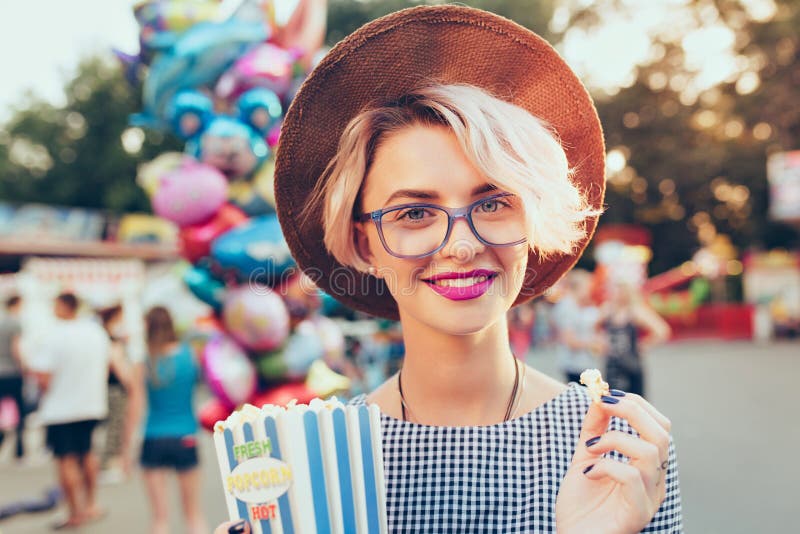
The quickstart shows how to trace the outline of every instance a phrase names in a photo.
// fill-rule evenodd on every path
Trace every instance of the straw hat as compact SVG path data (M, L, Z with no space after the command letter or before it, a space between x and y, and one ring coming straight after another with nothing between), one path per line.
M340 264L324 248L320 205L318 220L300 221L300 216L318 179L336 151L341 133L352 118L371 105L391 101L429 82L472 84L524 108L553 126L562 141L571 167L576 169L573 179L587 194L589 203L599 210L605 192L604 163L605 150L600 122L590 96L572 70L546 41L527 29L498 15L467 7L446 5L412 7L370 22L337 44L311 73L296 96L284 119L276 163L275 186L277 213L286 239L297 263L324 290L348 306L377 316L398 319L397 305L382 280ZM531 251L528 272L516 304L529 300L554 284L575 264L595 230L597 219L587 220L587 236L570 255L558 255L542 261Z

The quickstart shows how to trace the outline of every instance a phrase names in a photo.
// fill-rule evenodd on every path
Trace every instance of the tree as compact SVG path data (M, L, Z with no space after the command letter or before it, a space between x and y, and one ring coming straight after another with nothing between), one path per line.
M116 212L149 211L149 200L135 182L137 165L165 151L182 149L182 143L170 136L155 132L146 132L128 127L128 116L141 108L140 92L132 89L123 78L121 69L106 58L89 58L81 63L74 78L65 87L67 102L64 108L34 100L28 107L17 112L0 132L0 199L15 202L33 202L110 210ZM123 135L126 136L128 151L123 144Z

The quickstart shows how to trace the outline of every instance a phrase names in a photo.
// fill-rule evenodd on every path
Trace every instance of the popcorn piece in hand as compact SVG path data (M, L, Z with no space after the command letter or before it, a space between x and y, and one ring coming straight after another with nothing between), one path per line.
M582 372L580 376L580 383L586 385L589 393L594 403L601 403L601 396L608 396L610 393L608 384L602 378L600 371L596 369L587 369Z

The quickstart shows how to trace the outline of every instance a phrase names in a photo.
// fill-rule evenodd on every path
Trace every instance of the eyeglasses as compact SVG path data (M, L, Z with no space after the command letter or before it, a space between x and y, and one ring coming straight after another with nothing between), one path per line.
M356 216L355 220L359 222L374 221L381 241L388 253L398 258L415 259L433 255L445 246L457 218L464 218L477 239L485 245L495 247L516 245L527 241L525 225L524 209L519 198L511 193L501 193L482 198L462 208L452 208L426 203L412 203L389 207Z

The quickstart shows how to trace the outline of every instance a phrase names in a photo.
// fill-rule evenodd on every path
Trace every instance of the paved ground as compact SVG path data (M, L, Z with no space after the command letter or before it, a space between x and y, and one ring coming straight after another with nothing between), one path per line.
M796 514L800 469L795 452L800 441L800 418L797 413L800 366L800 343L764 345L741 343L689 342L671 344L654 351L649 362L650 400L672 419L679 460L686 532L694 533L780 533L797 531ZM119 534L145 532L148 512L141 482L136 479L123 484L102 487L101 502L111 511L104 521L80 530L86 534L112 532ZM44 459L22 467L12 466L9 459L10 442L0 452L0 506L21 499L35 497L54 482L52 468ZM222 520L225 514L221 487L209 435L202 438L204 508L211 524ZM19 516L0 522L1 534L48 532L48 527L58 516L57 511L33 515ZM552 355L545 351L530 355L530 363L549 373L554 372ZM28 440L33 448L40 445L41 433L31 432ZM173 487L172 501L178 510L177 488ZM173 521L175 533L184 531Z

